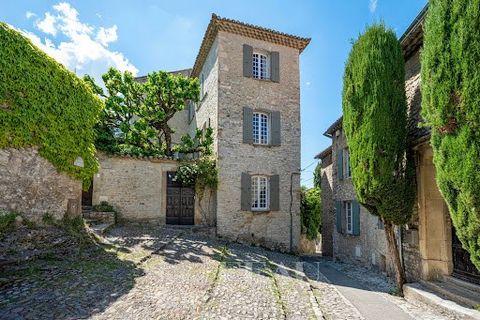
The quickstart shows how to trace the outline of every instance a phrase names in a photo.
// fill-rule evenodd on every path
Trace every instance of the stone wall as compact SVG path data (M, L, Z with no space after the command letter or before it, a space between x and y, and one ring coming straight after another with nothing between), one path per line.
M332 171L333 169L331 153L321 160L321 195L322 217L322 230L321 234L322 240L322 255L333 257L333 231L335 227L335 213L332 188L333 188L333 180Z
M333 244L334 258L339 260L353 262L368 266L373 266L383 271L387 271L389 274L393 274L393 268L389 258L387 244L383 228L378 217L371 214L361 205L360 212L360 235L357 236L344 233L338 233L334 225L333 240ZM351 201L356 198L351 178L338 179L336 159L337 159L337 152L341 152L347 147L345 135L341 128L333 137L332 151L333 167L332 173L333 177L333 195L334 201Z
M45 213L49 213L56 219L62 219L66 213L73 216L80 214L81 206L81 202L82 182L74 179L64 173L59 173L55 167L47 160L40 156L36 148L16 149L9 148L0 150L0 210L14 211L22 213L26 218L35 221L40 221Z
M235 240L283 250L290 250L290 234L292 237L293 250L297 249L300 237L300 178L298 174L300 167L300 95L299 72L299 50L220 31L217 36L219 65L218 126L219 186L218 188L217 229L219 235ZM280 211L258 213L241 210L241 172L252 174L279 175L280 183ZM243 144L243 110L245 106L255 109L261 109L269 111L281 111L281 145L270 147ZM278 51L280 55L280 83L243 77L243 43L268 51ZM292 224L290 213L291 204Z

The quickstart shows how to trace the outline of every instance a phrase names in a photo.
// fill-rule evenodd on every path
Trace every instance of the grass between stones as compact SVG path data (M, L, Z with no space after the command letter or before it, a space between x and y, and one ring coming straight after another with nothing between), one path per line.
M282 315L284 319L286 318L287 310L286 304L283 300L281 291L278 283L278 279L275 277L276 267L268 258L265 258L265 265L264 272L271 278L272 290L275 297L277 303L281 309Z

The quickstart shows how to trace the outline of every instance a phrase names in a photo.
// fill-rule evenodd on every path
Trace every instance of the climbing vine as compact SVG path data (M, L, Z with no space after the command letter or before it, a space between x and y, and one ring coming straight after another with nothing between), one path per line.
M50 161L59 171L63 171L75 178L89 181L98 168L98 163L95 157L94 137L94 127L99 113L102 108L102 102L81 79L33 45L31 41L4 23L0 23L0 148L22 148L34 146L38 146L40 155ZM76 161L78 165L83 162L83 166L75 166Z

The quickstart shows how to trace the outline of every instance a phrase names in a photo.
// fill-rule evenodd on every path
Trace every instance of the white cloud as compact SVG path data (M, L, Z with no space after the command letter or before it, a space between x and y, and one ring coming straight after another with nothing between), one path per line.
M38 20L36 23L37 28L45 33L55 36L57 32L57 30L55 26L56 18L48 12L46 13L45 14L45 18L42 20Z
M311 82L306 82L306 86L310 86L311 84Z
M79 20L79 12L68 3L63 2L53 6L53 15L50 11L45 13L45 19L36 22L35 27L48 35L58 35L63 36L64 40L59 42L47 37L43 39L33 32L21 30L27 36L40 48L52 57L80 76L88 74L94 77L100 85L102 82L101 75L106 72L109 67L114 67L122 71L128 70L137 75L138 70L122 53L108 49L110 43L117 41L117 25L108 28L92 26Z
M378 0L369 0L369 9L371 13L374 13L375 12L377 8Z
M30 11L27 11L26 14L26 18L29 19L36 16L36 14Z
M109 45L107 44L113 42L114 42L118 39L117 32L117 26L115 25L110 28L108 28L100 27L100 28L95 39L104 45L105 46Z

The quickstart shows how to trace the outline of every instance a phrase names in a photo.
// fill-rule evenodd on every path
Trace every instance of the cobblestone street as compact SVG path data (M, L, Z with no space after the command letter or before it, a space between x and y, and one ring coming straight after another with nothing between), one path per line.
M439 313L422 305L413 305L400 298L387 294L393 284L377 273L349 265L322 260L303 260L299 257L258 248L207 238L184 229L127 226L112 229L105 238L103 248L109 256L114 256L118 260L106 264L106 260L89 256L93 263L79 261L50 268L45 267L42 271L25 277L2 289L0 293L0 319L73 319L84 318L107 319L322 319L377 319L378 310L384 314L385 307L391 312L388 319L456 319L451 316Z

